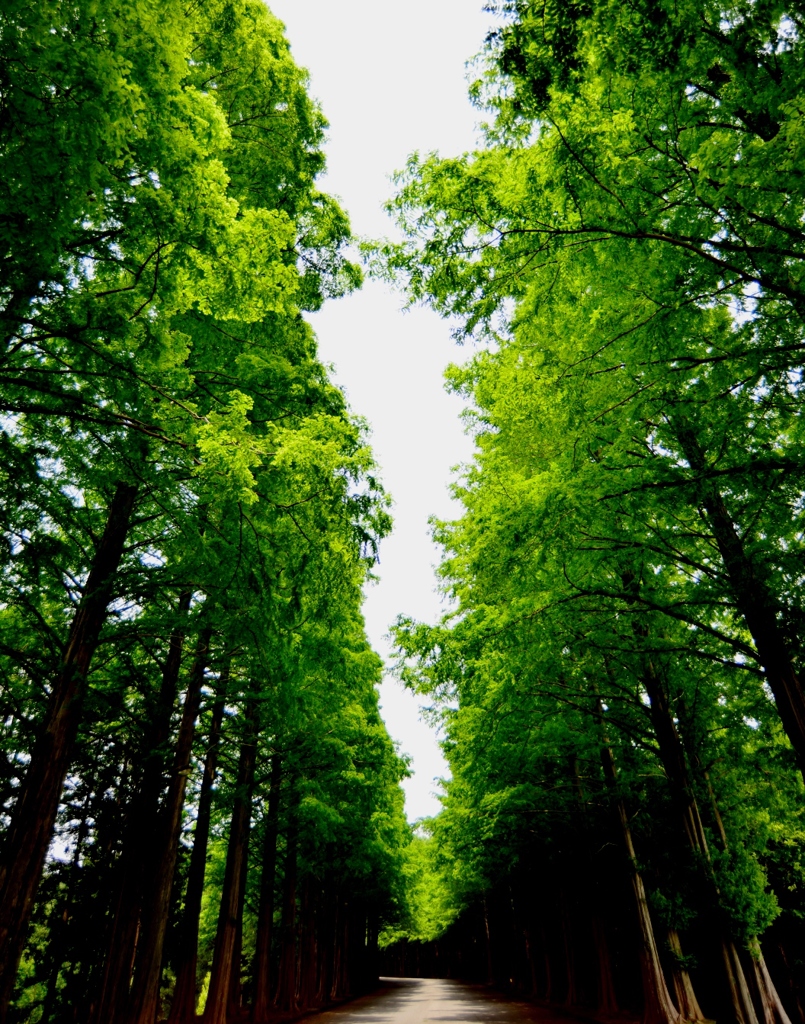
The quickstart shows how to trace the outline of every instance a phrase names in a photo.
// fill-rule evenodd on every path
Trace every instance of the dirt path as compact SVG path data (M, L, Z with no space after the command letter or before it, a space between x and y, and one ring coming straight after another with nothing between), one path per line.
M541 1024L568 1024L569 1018L530 1004L510 1000L485 988L450 980L412 979L390 979L383 979L383 987L375 992L343 1006L308 1018L312 1024L411 1024L520 1024Z

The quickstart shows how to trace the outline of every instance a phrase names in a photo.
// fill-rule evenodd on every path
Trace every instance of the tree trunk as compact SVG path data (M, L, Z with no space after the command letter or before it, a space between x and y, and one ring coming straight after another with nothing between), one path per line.
M706 1019L698 1003L689 973L684 965L683 952L679 935L676 929L668 928L668 944L672 955L673 965L673 981L677 1003L679 1007L682 1018L687 1021L702 1021Z
M569 1007L578 1005L579 999L576 983L576 965L575 951L573 943L573 931L566 891L561 889L559 895L559 909L565 969L565 987L564 1004Z
M252 1012L252 1024L267 1024L271 1008L271 948L273 927L279 810L282 778L282 762L280 754L276 753L272 756L270 786L263 849L263 857L255 955L253 969L255 991Z
M486 984L491 985L494 983L494 975L491 938L489 920L487 897L484 894L483 903L483 917L485 940L486 964Z
M228 672L228 665L221 673L218 692L213 708L198 807L193 846L189 867L179 946L181 960L177 966L177 978L167 1024L194 1024L197 995L197 971L199 924L202 903L211 818L213 787L216 777L221 728L223 720Z
M746 551L743 541L731 517L724 498L715 483L704 481L701 487L701 500L725 567L736 604L752 637L761 664L774 697L783 727L795 751L801 773L805 779L805 693L795 668L790 650L777 618L776 604ZM706 479L707 467L703 450L693 430L685 425L677 428L677 436L684 455L693 470Z
M38 885L51 839L63 785L72 757L81 717L89 668L107 615L115 578L121 561L137 493L136 485L119 483L112 498L104 531L96 548L90 572L70 628L60 671L53 684L48 706L17 801L13 809L0 867L0 1024L5 1021L16 978L17 967L24 945Z
M296 900L297 878L298 828L296 810L298 803L298 791L293 789L289 816L285 865L285 874L282 919L281 953L276 1001L279 1009L293 1012L296 1008Z
M240 751L236 785L236 792L229 837L223 887L214 950L210 984L202 1024L227 1024L226 1020L231 988L231 979L240 907L241 875L247 870L248 854L248 836L255 771L257 739L257 710L252 702L246 712L245 732Z
M612 965L604 920L600 915L594 914L592 918L592 932L596 958L596 1005L598 1014L612 1014L618 1012L618 1006L612 969Z
M147 881L142 925L134 971L133 984L126 1017L129 1024L153 1024L157 1016L163 949L170 909L170 901L179 843L187 779L190 773L195 727L201 704L201 695L208 658L211 628L206 626L200 633L194 662L189 677L167 793L158 824L158 835L153 873Z
M706 881L711 893L714 910L722 917L720 895L714 873L706 834L686 761L684 748L677 729L665 689L652 663L646 660L642 680L649 698L652 723L658 743L660 759L670 786L673 800L690 847L699 864L703 867ZM728 988L736 1021L740 1024L758 1024L743 968L734 941L722 923L720 927L722 954Z
M658 952L643 881L639 869L626 810L622 800L616 796L615 802L621 834L628 860L638 919L640 942L640 964L644 998L643 1024L681 1024L681 1016L674 1005L667 987ZM600 750L605 777L613 792L616 793L617 777L613 756L605 737ZM598 704L598 716L603 722L603 710L599 699Z
M763 1024L791 1024L791 1020L782 1004L778 993L769 973L761 948L759 940L755 937L750 940L748 958L750 962L750 976L754 984L755 993L760 1011L759 1015Z
M248 853L251 830L251 801L250 808L245 825L245 835L242 854L243 862L240 874L237 909L235 921L235 940L233 946L227 1017L238 1019L240 1015L242 1000L242 962L243 940L243 918L245 907L246 888L248 871Z
M158 823L160 796L164 787L166 750L170 736L172 715L177 693L185 634L183 627L176 627L170 635L167 654L163 667L161 685L149 718L142 745L144 762L141 780L131 804L118 874L120 878L115 911L109 931L102 981L90 1020L92 1024L107 1024L121 1019L125 1013L137 944L140 931L144 892L154 863L153 836ZM192 595L189 590L179 596L177 611L181 617L189 611Z

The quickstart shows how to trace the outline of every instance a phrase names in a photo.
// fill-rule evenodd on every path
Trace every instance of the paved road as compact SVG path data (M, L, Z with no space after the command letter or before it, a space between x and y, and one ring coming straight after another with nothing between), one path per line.
M412 979L397 979L385 978L381 989L369 995L309 1019L317 1024L427 1024L530 1024L568 1024L569 1019L544 1008L510 1000L485 988L450 980Z

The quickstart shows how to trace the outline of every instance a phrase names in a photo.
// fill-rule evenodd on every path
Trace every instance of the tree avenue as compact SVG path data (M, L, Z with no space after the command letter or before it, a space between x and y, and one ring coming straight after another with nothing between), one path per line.
M390 517L365 435L321 363L304 312L359 285L361 273L345 254L350 225L337 203L317 189L325 124L288 49L281 25L258 0L216 0L192 7L169 0L32 4L12 1L0 14L0 222L3 353L0 374L0 512L3 522L0 664L3 734L0 881L0 1020L153 1024L156 1020L217 1022L293 1015L361 991L373 982L378 933L402 899L401 856L408 838L399 783L406 771L379 718L376 689L381 667L365 636L360 601Z
M464 397L477 452L453 485L462 516L434 524L449 612L433 625L401 617L395 628L402 679L431 703L451 769L440 814L411 834L399 783L407 772L377 712L381 664L366 638L360 604L390 517L364 429L328 376L304 313L359 286L345 213L318 188L325 124L276 20L260 0L6 3L0 15L0 325L1 707L0 1024L265 1024L288 1020L370 989L380 971L465 977L603 1019L805 1024L805 695L803 691L805 450L802 419L805 294L805 10L769 0L500 0L471 94L488 119L478 151L458 158L411 157L391 204L405 241L374 246L374 268L454 322L475 351L447 372L448 386Z
M472 96L488 118L478 151L457 158L411 157L391 204L407 240L374 248L378 269L457 324L457 335L477 345L467 362L448 369L448 386L466 398L476 454L453 487L464 513L434 528L444 553L440 572L451 610L435 625L401 618L396 629L402 675L439 713L451 772L441 812L407 856L414 910L388 954L388 969L442 973L446 969L599 1015L629 1010L650 1024L710 1019L769 1024L805 1019L803 828L805 701L802 685L805 473L802 418L805 15L801 5L775 2L507 0L497 4Z

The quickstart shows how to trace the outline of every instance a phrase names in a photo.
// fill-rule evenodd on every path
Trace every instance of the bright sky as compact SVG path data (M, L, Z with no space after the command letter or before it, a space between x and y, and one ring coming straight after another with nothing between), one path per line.
M310 71L311 89L329 121L328 174L322 186L341 198L357 235L375 237L393 235L393 226L381 208L393 189L387 177L415 150L453 155L473 148L477 115L467 100L465 63L479 51L491 20L482 10L483 0L268 0L272 11L285 23L295 60ZM402 298L373 281L354 296L331 303L312 318L323 359L335 365L337 382L346 390L352 408L371 423L373 447L381 466L384 483L394 498L395 531L381 548L380 583L370 589L365 609L370 640L381 654L388 656L387 630L399 613L434 622L441 610L433 569L440 556L430 539L428 516L449 518L458 512L447 491L453 465L468 459L472 448L459 423L460 402L443 391L442 371L449 362L463 357L450 338L449 326L428 309L401 312ZM412 820L438 812L437 781L447 770L433 733L419 717L417 699L388 677L381 688L381 707L390 733L413 759L414 776L405 783L407 816Z

